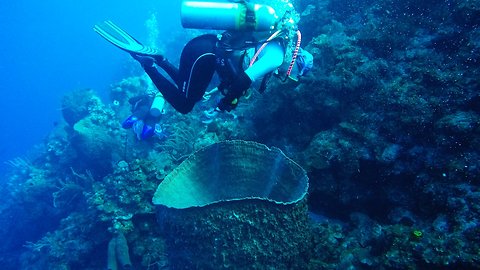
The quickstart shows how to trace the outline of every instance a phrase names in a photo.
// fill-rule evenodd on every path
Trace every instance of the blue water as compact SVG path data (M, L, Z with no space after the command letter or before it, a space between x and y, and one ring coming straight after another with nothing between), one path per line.
M2 4L0 11L1 44L0 49L0 107L3 118L0 122L0 178L8 160L20 157L0 187L0 270L33 269L103 269L111 241L126 237L135 269L159 269L169 263L174 268L177 255L184 262L198 263L189 252L199 255L208 264L263 269L282 261L304 266L291 269L480 269L480 95L480 12L479 1L462 0L430 1L396 0L383 1L365 0L298 0L296 5L301 13L302 47L311 51L315 59L314 69L297 83L272 78L264 95L254 92L251 99L243 98L233 113L221 113L208 125L202 125L202 107L215 106L213 100L185 116L168 107L160 123L168 134L168 138L138 141L130 130L123 130L111 112L120 119L129 112L128 103L107 104L110 85L130 76L145 75L135 60L94 33L93 25L109 19L148 45L155 41L175 65L189 34L180 29L179 1L129 1L75 2L55 0L37 3L21 0ZM297 218L282 214L272 219L262 217L260 208L247 206L248 216L229 208L219 209L226 219L217 214L193 215L190 221L171 215L197 236L187 237L163 216L153 214L152 194L164 177L174 169L187 154L214 141L226 139L254 140L282 149L308 172L309 180L308 208L310 220L300 212L307 209L295 206ZM83 129L51 138L47 142L56 144L54 153L44 151L36 158L27 157L44 138L62 121L61 100L67 92L91 87L102 97L109 110L95 112L81 120L84 128L93 128L90 134ZM127 95L137 95L137 80L127 80L123 89ZM287 224L296 225L291 240L280 230L273 229ZM228 166L221 169L241 184L244 179ZM286 252L279 252L277 239L287 240ZM203 222L208 225L211 239L197 225ZM260 253L270 248L274 257L262 259ZM199 166L197 175L214 175ZM262 236L259 230L256 225L271 230ZM239 225L237 229L227 229L229 224ZM269 0L284 6L284 0ZM151 39L157 29L159 38ZM148 23L154 16L157 24Z
M180 21L178 17L179 1L154 1L142 0L134 1L79 1L49 0L45 1L20 0L16 1L4 1L0 10L0 28L2 39L0 46L0 112L2 116L0 123L0 168L4 168L6 161L18 156L25 156L32 146L42 141L56 122L61 121L60 102L64 93L77 89L92 88L105 97L110 83L120 80L132 71L128 56L101 39L92 29L93 25L108 19L117 23L133 34L140 40L147 40L148 32L145 23L154 14L165 29L160 29L160 34L168 35L172 28L180 28Z

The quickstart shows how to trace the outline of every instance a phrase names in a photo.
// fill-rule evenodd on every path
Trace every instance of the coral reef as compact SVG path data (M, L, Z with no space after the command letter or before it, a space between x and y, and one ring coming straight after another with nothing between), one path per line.
M297 82L271 79L264 94L253 92L249 98L242 98L235 112L220 114L211 121L203 123L203 110L213 107L213 100L199 103L190 115L180 115L167 107L161 123L167 137L138 142L132 133L121 129L120 122L130 114L129 98L155 89L145 76L126 78L112 85L108 102L101 100L93 90L76 90L62 98L62 114L65 121L58 124L44 142L27 156L9 161L11 172L5 176L1 191L0 263L3 269L98 269L106 267L109 241L122 233L127 243L132 266L136 269L169 269L182 267L172 263L172 254L185 255L171 252L172 242L187 243L183 234L191 236L197 228L210 228L203 237L221 236L238 249L238 260L260 254L262 260L229 261L220 256L210 260L218 269L275 266L268 258L276 248L279 261L285 261L289 256L298 255L298 262L283 268L325 269L480 269L480 209L480 94L480 59L479 4L474 1L364 1L298 0L293 3L301 15L300 26L304 46L314 57L314 68ZM266 213L268 203L259 200L243 207L235 203L200 213L195 211L185 217L187 229L162 227L158 224L152 198L158 185L183 161L200 148L221 141L236 139L257 141L280 149L304 167L310 180L308 200L296 208L282 221L283 209ZM291 219L297 219L303 232L289 246L286 242ZM179 51L185 40L200 32L192 31L185 35L173 34L168 48ZM209 242L197 250L217 248L216 254L228 255L229 250ZM259 241L254 238L260 231L269 236ZM163 236L166 229L182 234ZM304 247L292 245L305 238ZM307 207L310 212L310 221L305 220ZM222 222L231 227L225 232ZM268 229L288 226L283 230Z

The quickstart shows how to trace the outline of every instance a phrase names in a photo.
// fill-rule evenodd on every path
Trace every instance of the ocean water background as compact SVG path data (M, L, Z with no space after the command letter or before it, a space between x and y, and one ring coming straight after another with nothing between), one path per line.
M42 141L57 122L61 121L60 102L64 93L78 89L92 88L102 96L106 96L111 83L118 81L128 75L139 71L127 55L103 40L91 29L95 24L107 20L112 20L129 31L140 40L149 40L149 32L146 23L153 15L161 26L158 30L160 35L167 35L180 28L179 11L179 1L151 1L145 0L133 1L70 1L52 0L42 1L21 0L3 2L0 11L0 30L2 34L2 41L0 45L0 110L3 121L0 121L0 172L4 172L7 166L5 163L15 157L27 155L34 145Z
M0 27L3 32L0 84L2 95L1 164L10 170L0 187L0 239L0 264L2 269L103 269L109 257L110 242L127 241L135 269L165 269L177 253L168 242L195 241L195 237L176 237L183 234L161 232L163 220L155 212L151 198L159 183L191 153L214 142L234 139L251 140L279 148L306 169L309 177L308 207L312 230L299 238L305 245L304 256L281 252L268 257L275 260L240 260L239 264L259 263L257 269L277 268L281 256L299 259L297 269L480 269L480 98L479 91L480 66L480 6L478 1L462 0L431 1L395 0L301 0L294 3L301 14L302 45L314 55L315 67L299 84L271 80L264 95L254 92L249 100L243 100L233 114L219 114L211 124L204 124L202 110L213 106L215 98L198 104L191 114L181 115L168 106L161 122L170 136L139 142L133 133L120 127L122 120L130 114L129 97L145 93L150 81L136 62L93 32L93 24L110 19L146 44L155 42L175 65L185 40L204 32L181 30L178 7L180 2L134 2L77 3L52 1L39 4L22 2L4 4L0 11ZM214 241L205 241L203 232L198 230L202 247L216 246L221 238L230 246L242 246L242 250L263 251L254 239L264 239L261 244L276 244L275 237L287 239L276 231L268 238L225 230L220 220L217 227L228 234L212 233ZM79 102L77 107L89 113L75 121L65 123L60 112L63 96ZM210 265L225 265L225 256L220 249L202 257ZM235 214L236 224L250 224L252 220ZM41 149L31 147L51 133ZM291 242L290 252L301 250ZM3 162L20 157L9 166ZM71 91L91 87L94 91ZM284 0L262 0L280 4ZM189 257L181 262L197 263ZM32 158L26 153L31 151L38 154Z

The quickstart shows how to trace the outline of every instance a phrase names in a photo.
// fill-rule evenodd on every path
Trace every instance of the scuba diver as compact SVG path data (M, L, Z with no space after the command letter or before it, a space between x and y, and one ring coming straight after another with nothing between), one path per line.
M313 56L300 48L301 37L297 27L299 17L291 4L287 4L287 9L282 18L278 17L274 9L267 5L253 4L248 1L209 2L199 1L183 1L181 9L182 26L186 28L226 30L221 35L205 34L194 38L185 45L181 54L179 67L174 67L158 50L143 45L111 21L106 21L102 26L95 25L94 30L109 42L126 51L139 62L163 97L174 109L183 114L189 113L197 102L202 100L215 72L219 75L220 83L216 89L223 94L223 98L219 99L212 110L205 114L210 118L222 111L230 111L236 108L241 97L245 95L253 82L261 80L260 93L265 89L268 80L283 65L285 57L290 59L284 77L296 79L306 74L313 64ZM144 114L135 113L124 121L124 128L131 128L137 120L141 120ZM146 133L138 137L145 138L151 136L152 125L144 121L147 126L141 129ZM170 80L160 73L158 67L169 75ZM297 71L295 76L291 75L293 70Z
M163 113L164 100L160 93L154 94L156 95L148 94L142 95L130 98L128 102L130 102L132 114L127 119L123 121L122 126L124 129L128 129L132 128L134 132L139 140L144 140L149 138L156 134L160 136L165 136L165 133L159 123L160 120Z

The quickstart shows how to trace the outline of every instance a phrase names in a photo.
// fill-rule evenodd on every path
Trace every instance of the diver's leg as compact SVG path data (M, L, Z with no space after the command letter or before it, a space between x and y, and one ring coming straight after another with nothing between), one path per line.
M187 99L194 103L195 103L202 99L203 95L205 94L206 90L212 79L216 67L215 60L215 56L207 54L202 56L197 59L190 72L189 80L186 82L185 89L185 94Z
M157 65L166 71L176 83L178 87L176 87L159 72L154 66L148 65L142 65L145 71L166 100L179 112L185 114L191 111L196 102L200 100L205 92L212 78L215 68L215 59L214 50L217 39L216 35L204 35L193 39L185 46L181 57L179 70L177 72L176 68L167 61L156 61Z
M178 86L182 83L179 74L179 70L173 65L164 57L161 55L141 55L133 53L130 53L132 57L140 63L144 69L147 67L151 67L155 64L164 70L177 85Z
M167 73L170 77L177 85L179 88L182 83L179 72L179 69L169 62L168 59L162 57L162 59L156 59L156 61L155 63Z
M187 43L182 51L180 62L180 68L178 69L162 56L157 56L155 59L156 64L164 70L172 79L176 83L179 88L186 87L182 84L190 79L191 75L191 71L193 67L203 55L213 55L216 44L218 40L217 36L210 34L206 34L193 39ZM205 86L205 90L208 85Z
M175 86L161 74L160 74L156 68L152 66L150 67L146 66L148 67L144 67L145 72L147 73L157 88L162 94L166 101L172 105L178 112L185 114L191 111L195 103L187 99L184 93Z
M182 86L179 85L189 101L194 103L200 100L205 92L212 78L215 71L215 47L218 40L217 36L212 34L207 34L195 38L186 44L182 52L180 63L179 72L181 80L184 82Z

